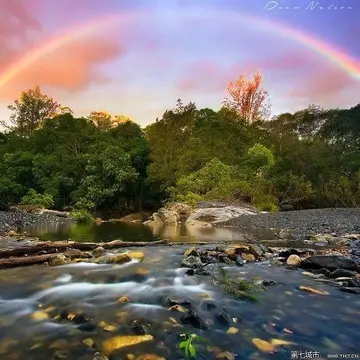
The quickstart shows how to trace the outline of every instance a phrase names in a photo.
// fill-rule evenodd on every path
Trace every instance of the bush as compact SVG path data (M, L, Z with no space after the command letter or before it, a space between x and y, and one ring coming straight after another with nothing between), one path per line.
M47 209L53 206L54 205L54 201L51 195L47 194L43 194L37 193L34 189L30 189L27 194L22 199L20 205L24 205L38 207Z
M91 214L86 210L82 209L83 210L74 210L70 212L70 216L75 220L78 222L83 222L81 223L92 221L94 220Z

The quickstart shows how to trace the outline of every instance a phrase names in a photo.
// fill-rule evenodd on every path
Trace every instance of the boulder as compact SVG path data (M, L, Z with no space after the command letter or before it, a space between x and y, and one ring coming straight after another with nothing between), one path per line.
M179 215L181 217L186 217L190 216L192 212L192 207L189 205L184 203L174 202L176 203L171 203L167 206L167 210L172 211Z
M264 254L264 250L263 249L260 245L254 244L250 244L249 247L249 252L255 256L255 258L259 258L260 257Z
M192 268L194 269L199 268L203 266L203 264L200 258L196 256L189 256L187 257L186 257L182 260L181 265L183 267Z
M98 257L102 256L105 252L105 249L104 248L99 246L98 248L97 246L97 248L93 250L93 253L94 257Z
M202 208L196 209L188 218L185 224L187 226L192 226L200 224L215 224L220 222L224 222L236 217L243 215L253 215L257 214L256 210L250 209L250 208L230 206L226 206L224 207Z
M293 254L288 257L287 262L286 260L287 265L297 267L301 265L302 261L302 259L297 255Z
M131 261L131 259L128 254L122 253L120 254L114 255L109 257L107 261L111 264L123 264Z
M310 268L312 267L315 268L337 269L356 270L357 268L357 263L353 259L346 257L342 255L314 255L304 260L303 261L303 265Z
M185 251L184 256L186 257L191 256L195 256L199 257L200 255L199 251L194 247L193 247L189 248L189 249Z
M49 260L49 265L52 266L58 266L68 264L69 262L68 258L63 254L57 254Z
M181 316L180 321L181 319L182 324L190 324L194 327L198 329L205 330L209 328L207 324L201 318L198 314L191 310L189 310L187 314Z
M246 262L251 262L256 260L254 256L255 255L249 254L244 253L244 254L241 255L243 260L248 261Z
M144 259L144 253L142 252L129 252L125 254L128 255L131 259L141 261Z

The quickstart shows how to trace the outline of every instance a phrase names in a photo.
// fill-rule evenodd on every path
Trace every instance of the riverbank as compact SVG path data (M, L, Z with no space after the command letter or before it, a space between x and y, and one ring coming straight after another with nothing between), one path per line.
M73 221L69 218L55 215L54 213L35 214L18 211L14 211L8 212L0 211L0 235L3 235L9 231L13 231L17 232L20 228L38 225L39 224L47 224L51 223L58 224Z
M252 229L273 229L278 232L280 237L287 237L290 235L297 239L305 239L316 234L331 234L342 235L347 234L360 233L360 208L330 208L326 209L316 209L284 212L249 215L243 215L229 220L225 222L217 223L216 226L221 227L231 227L250 230Z

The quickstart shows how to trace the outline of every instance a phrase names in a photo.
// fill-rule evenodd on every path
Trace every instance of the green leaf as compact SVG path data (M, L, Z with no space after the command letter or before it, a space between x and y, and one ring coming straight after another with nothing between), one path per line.
M183 343L182 341L179 345L179 348L186 348L187 344L187 343L185 340Z
M196 349L194 345L190 344L189 347L190 358L191 357L196 357Z

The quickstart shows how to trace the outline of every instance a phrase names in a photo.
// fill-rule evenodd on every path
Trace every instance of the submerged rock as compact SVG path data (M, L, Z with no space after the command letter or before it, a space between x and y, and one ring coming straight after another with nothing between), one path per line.
M171 297L166 299L168 306L173 307L171 306L178 305L186 307L191 307L191 303L190 301L185 299L177 298L176 298Z
M207 330L209 327L201 318L198 314L191 310L189 310L187 314L183 315L182 315L180 319L183 324L190 324L194 327L198 329L205 330Z
M132 325L132 331L137 335L143 335L148 334L151 326L152 325L148 323L143 319L135 319Z
M108 356L115 351L128 347L140 344L141 343L148 342L153 340L153 336L149 335L133 335L135 336L127 335L123 335L125 336L119 335L121 336L116 336L104 341L101 345L101 347L105 356Z
M232 319L225 308L223 308L216 316L217 320L222 324L225 325L229 325L233 323Z
M109 360L106 356L98 352L96 353L95 353L92 360Z
M235 360L235 355L232 353L228 351L223 352L219 353L216 357L216 359L223 360Z
M329 277L333 278L344 277L353 277L357 275L358 274L354 271L342 269L337 269L330 273L329 272Z
M358 287L342 287L338 289L341 291L355 294L356 294L360 295L360 288Z
M145 253L137 251L139 252L130 252L126 254L131 258L131 259L141 261L144 259L144 254Z

